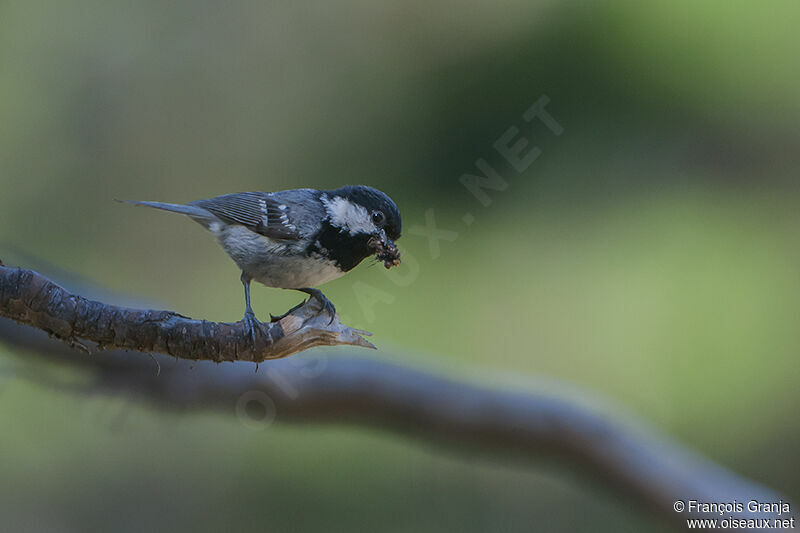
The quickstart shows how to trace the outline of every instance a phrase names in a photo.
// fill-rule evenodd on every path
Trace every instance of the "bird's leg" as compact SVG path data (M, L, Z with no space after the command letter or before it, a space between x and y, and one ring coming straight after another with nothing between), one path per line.
M336 315L336 311L335 307L331 301L318 289L314 288L299 288L298 291L303 292L311 296L310 297L315 299L322 305L323 309L329 313L331 317L330 323L332 323Z
M256 330L261 331L262 324L257 320L251 306L250 297L250 286L251 278L242 273L241 279L244 289L246 305L246 308L244 316L242 320L249 332L253 345L256 341Z

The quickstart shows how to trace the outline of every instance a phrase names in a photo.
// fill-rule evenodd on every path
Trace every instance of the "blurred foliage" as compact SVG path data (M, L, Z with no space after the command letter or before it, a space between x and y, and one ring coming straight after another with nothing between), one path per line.
M351 325L370 329L387 353L458 376L465 372L497 387L529 387L515 374L568 383L610 398L721 463L796 498L800 496L797 391L800 302L800 217L796 182L800 81L797 2L520 2L268 2L68 2L6 0L0 8L0 258L10 263L16 254L47 274L52 264L118 291L191 316L236 321L243 311L237 269L198 226L179 217L116 204L113 198L185 201L233 191L371 184L393 195L404 214L406 262L395 274L364 267L324 288ZM344 428L283 426L256 433L225 417L163 415L118 399L75 396L15 379L14 360L0 349L0 420L6 431L0 445L0 515L17 530L235 529L240 530L510 530L639 529L658 526L617 498L545 464L522 468L452 456L385 434ZM511 126L520 127L543 152L526 173L517 174L493 152L493 142ZM481 157L490 162L510 183L485 209L457 181ZM439 226L459 233L433 259L426 240L412 232L432 207ZM520 115L544 93L565 134L557 137L541 126L527 129ZM297 294L258 288L253 303L258 315L285 310L300 299ZM469 228L461 220L466 212L476 216ZM365 294L379 303L364 307Z

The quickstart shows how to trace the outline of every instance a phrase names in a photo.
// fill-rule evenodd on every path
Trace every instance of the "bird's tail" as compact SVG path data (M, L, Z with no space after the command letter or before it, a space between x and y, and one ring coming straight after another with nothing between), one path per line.
M209 224L217 219L214 215L205 209L196 206L180 204L165 203L161 202L144 201L117 200L117 201L139 206L145 206L162 210L185 214L204 226L209 227Z

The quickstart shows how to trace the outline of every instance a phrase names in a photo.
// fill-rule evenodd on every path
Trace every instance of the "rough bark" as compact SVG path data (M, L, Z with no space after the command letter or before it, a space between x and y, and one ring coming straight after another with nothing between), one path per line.
M179 358L197 360L258 362L285 357L315 346L352 345L376 348L362 337L371 333L344 326L335 315L334 321L316 300L310 299L278 321L264 324L254 344L243 323L221 323L192 319L171 311L133 309L106 304L73 294L34 271L3 266L0 262L0 315L42 330L74 347L88 349L87 342L101 350L121 349L168 354Z

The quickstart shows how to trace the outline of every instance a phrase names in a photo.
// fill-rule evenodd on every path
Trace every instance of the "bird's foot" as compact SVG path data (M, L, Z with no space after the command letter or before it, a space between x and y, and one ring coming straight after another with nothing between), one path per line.
M250 336L252 342L255 346L257 335L257 331L259 334L263 334L263 324L259 321L255 317L254 313L250 312L246 312L242 320Z
M331 318L329 324L332 324L335 318L336 314L336 310L334 305L319 289L311 288L302 288L304 289L299 289L300 291L310 295L310 297L317 300L321 305L324 311L328 312Z
M292 308L288 311L281 315L277 316L270 314L270 318L272 323L277 322L281 320L295 311L301 307L307 302L303 301Z

